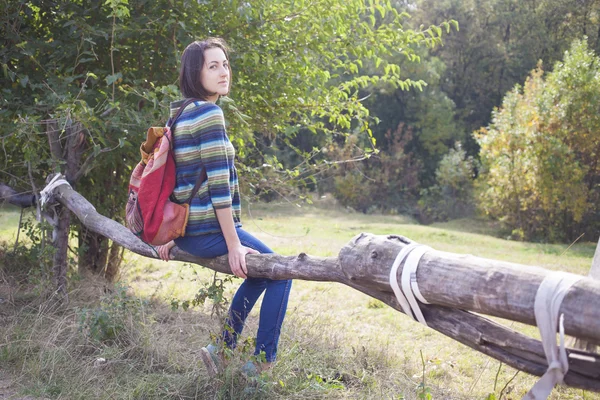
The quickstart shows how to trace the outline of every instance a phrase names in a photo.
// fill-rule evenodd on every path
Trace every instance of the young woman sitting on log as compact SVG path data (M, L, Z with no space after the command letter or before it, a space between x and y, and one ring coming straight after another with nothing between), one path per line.
M183 52L180 73L180 86L184 99L198 99L187 106L173 127L174 152L177 167L174 197L182 203L188 199L196 183L206 171L206 177L190 203L188 224L184 236L159 247L159 256L168 261L171 248L176 245L183 250L198 257L211 258L227 254L232 274L245 279L233 298L221 339L218 344L211 344L201 349L201 355L211 376L217 373L224 361L222 345L233 349L242 330L246 319L260 295L264 292L256 341L255 357L264 352L266 362L258 362L260 356L241 367L247 375L255 374L270 367L275 360L281 328L285 316L292 280L279 281L247 277L245 254L272 253L270 248L241 228L240 216L241 212L238 177L234 162L235 150L226 133L223 112L216 103L220 96L228 94L232 77L226 45L222 40L213 38L191 43ZM171 119L185 100L170 103Z

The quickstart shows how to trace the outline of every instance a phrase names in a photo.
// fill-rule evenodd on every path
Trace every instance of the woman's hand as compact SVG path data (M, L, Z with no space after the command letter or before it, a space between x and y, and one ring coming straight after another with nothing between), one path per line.
M171 249L175 246L175 242L173 240L164 245L156 246L156 249L161 259L168 262L170 258L169 255Z
M245 258L246 254L260 254L259 252L251 248L239 244L232 249L228 251L228 255L229 263L232 273L236 276L245 279L247 278L247 270Z
M230 269L235 276L246 279L247 277L247 271L245 258L246 254L259 254L258 251L242 245L238 236L233 218L231 207L215 209L215 212L228 248L228 256Z

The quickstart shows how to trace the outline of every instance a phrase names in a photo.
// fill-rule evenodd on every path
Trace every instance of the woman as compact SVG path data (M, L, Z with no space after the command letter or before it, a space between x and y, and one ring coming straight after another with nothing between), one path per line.
M233 298L222 336L223 343L230 348L234 348L238 337L241 333L246 319L260 295L264 292L254 355L264 352L266 363L250 362L242 367L247 374L260 372L270 367L275 360L281 328L286 311L292 280L276 281L268 279L248 278L245 258L245 254L272 253L271 249L241 228L240 216L241 212L238 179L234 162L235 150L226 133L222 110L215 104L220 96L228 94L231 82L231 72L226 45L222 40L212 38L190 44L183 52L180 75L180 86L183 97L199 99L188 105L174 125L174 151L177 168L174 197L181 202L187 201L204 168L207 177L190 203L189 217L185 236L158 248L161 259L168 260L170 250L174 245L191 254L205 258L210 258L228 254L230 268L234 275L245 279ZM217 346L209 345L200 352L211 376L215 374L223 359L222 353L218 354ZM171 104L171 119L177 112L183 100Z

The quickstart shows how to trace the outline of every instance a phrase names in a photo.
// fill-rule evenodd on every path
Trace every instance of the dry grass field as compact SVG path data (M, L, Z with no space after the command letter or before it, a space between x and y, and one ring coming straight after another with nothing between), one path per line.
M70 304L56 310L42 271L36 271L36 263L11 256L19 214L14 209L0 208L0 238L3 242L0 259L0 397L19 399L228 399L233 398L284 399L520 399L536 380L415 322L375 300L340 284L295 281L291 292L289 310L284 325L277 362L272 370L248 382L238 371L251 352L251 338L256 330L258 307L251 316L243 340L225 372L214 379L208 379L198 352L220 329L219 309L211 302L187 309L173 309L172 304L189 300L213 281L214 272L195 265L158 261L126 253L120 284L112 288L98 280L70 278ZM479 220L463 220L430 226L419 225L407 217L356 214L331 205L303 206L269 204L244 209L245 226L280 254L291 255L301 252L321 256L334 256L345 243L361 232L401 234L439 250L461 253L586 274L590 265L596 243L579 242L565 252L568 246L517 242L501 238L494 226ZM560 387L554 390L551 399L600 399L598 394ZM535 337L537 329L505 321L507 325ZM226 283L225 298L229 298L240 280Z

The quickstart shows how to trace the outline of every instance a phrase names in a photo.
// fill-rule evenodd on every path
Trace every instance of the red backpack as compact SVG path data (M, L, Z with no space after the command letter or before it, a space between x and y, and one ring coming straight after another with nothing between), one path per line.
M146 141L142 143L140 150L142 158L131 174L129 188L129 195L126 207L126 221L130 230L145 242L152 245L162 245L185 234L189 211L189 205L206 177L206 172L204 168L192 191L190 198L183 204L173 202L170 198L176 184L176 167L173 149L173 138L171 128L180 116L186 106L199 99L187 99L181 106L174 118L169 121L165 127L152 127L148 129Z

